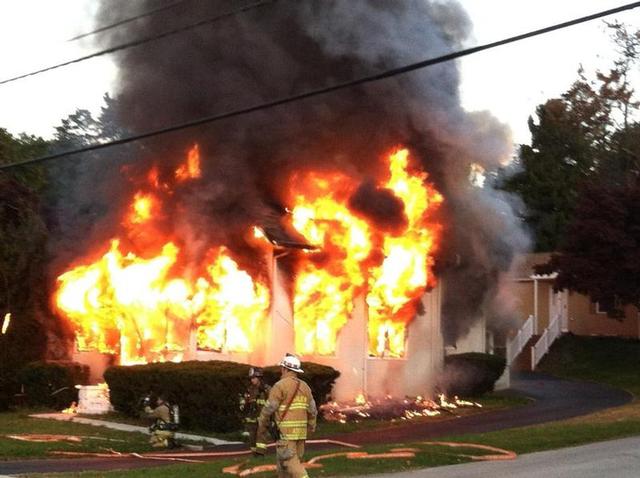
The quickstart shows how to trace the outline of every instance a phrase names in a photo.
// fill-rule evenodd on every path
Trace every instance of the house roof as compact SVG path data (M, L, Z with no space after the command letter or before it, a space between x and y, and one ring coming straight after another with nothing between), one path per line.
M290 215L286 214L281 214L277 212L267 212L260 218L258 227L261 229L269 242L276 247L313 250L318 248L316 246L309 244L303 236L294 229L291 223Z

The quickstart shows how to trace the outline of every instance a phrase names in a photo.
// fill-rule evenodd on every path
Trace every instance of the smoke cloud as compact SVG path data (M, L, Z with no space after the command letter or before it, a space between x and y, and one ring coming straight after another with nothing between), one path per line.
M105 204L119 204L117 198L129 198L137 186L131 180L155 163L162 176L169 177L194 143L200 144L204 176L176 193L174 210L167 212L166 228L180 230L191 239L183 246L194 263L202 257L206 245L225 244L233 250L243 247L243 234L267 212L287 207L287 186L297 172L313 169L342 171L363 183L351 201L355 208L387 230L394 230L405 221L393 196L372 186L381 173L381 158L397 145L407 145L429 174L429 179L444 196L445 235L439 255L438 273L445 279L444 328L447 342L455 342L493 302L500 272L508 269L514 249L523 246L525 241L506 198L471 184L468 178L473 162L489 170L506 161L511 151L510 132L488 113L468 113L460 106L460 75L456 63L449 62L407 74L204 126L153 138L128 149L113 149L108 157L92 163L92 177L106 179L98 190L89 182L94 202L98 193ZM119 76L116 98L119 125L130 132L142 132L248 106L353 79L460 49L472 30L471 21L455 1L406 0L400 3L381 0L328 0L282 1L116 54ZM162 14L150 16L100 36L97 46L102 48L155 34L239 7L238 2L193 0ZM171 0L102 1L95 23L101 25L167 4ZM109 234L93 223L75 245L75 250Z

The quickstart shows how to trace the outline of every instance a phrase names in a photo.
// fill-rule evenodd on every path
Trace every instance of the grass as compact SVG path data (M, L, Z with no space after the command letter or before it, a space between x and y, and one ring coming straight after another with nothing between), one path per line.
M110 449L120 452L129 452L133 451L142 452L152 450L148 443L148 436L141 433L121 432L104 428L74 423L32 418L27 416L34 411L26 410L19 412L0 413L0 460L32 458L51 456L49 452L53 450L60 451L83 452L104 452ZM82 438L79 443L63 442L50 442L40 443L15 440L7 437L6 435L41 434L70 435Z
M554 449L631 436L640 434L640 401L635 400L629 404L581 417L540 425L480 434L445 437L440 440L482 444L506 449L521 454ZM640 396L640 375L637 370L640 363L640 341L613 339L580 338L568 336L557 342L541 365L541 370L564 378L594 381L625 389ZM349 460L343 457L323 461L324 468L311 471L314 476L343 476L390 472L460 463L470 461L469 455L478 454L477 450L427 446L419 442L400 445L418 448L420 452L413 458L382 460L378 459L358 460ZM222 473L222 468L241 460L227 460L195 465L176 465L150 469L111 471L107 472L55 475L37 475L41 478L58 476L87 478L100 476L129 478L146 476L169 477L188 472L190 478L232 476ZM390 444L382 446L368 446L363 449L370 453L384 452L399 446ZM247 462L247 466L265 463L265 460L252 459ZM309 457L331 452L327 450L321 452L309 453ZM272 473L257 474L258 478L274 475ZM504 397L496 397L498 403ZM273 461L273 455L266 460Z
M148 436L140 433L121 432L77 423L31 418L27 415L37 412L34 410L25 410L20 412L0 413L0 460L51 457L51 451L94 452L104 452L111 449L120 452L145 452L151 450L148 444ZM342 424L333 422L320 422L315 438L321 438L342 433L370 429L379 429L401 425L407 422L399 420L395 422L369 420L357 423ZM499 408L521 405L525 400L516 397L504 396L498 393L486 396L480 400L484 408L462 408L456 411L456 415L464 415ZM13 434L44 434L69 435L84 437L80 443L59 442L39 443L14 440L5 436ZM148 427L151 421L147 418L130 417L114 412L104 415L80 415L84 417ZM180 430L185 432L209 436L231 441L243 441L240 432L222 434L201 430ZM451 415L446 414L440 417L416 419L430 421L450 418Z
M558 340L552 347L551 352L542 361L539 370L564 378L584 380L607 384L631 392L636 396L640 396L640 341L636 340L605 337L580 337L568 335Z

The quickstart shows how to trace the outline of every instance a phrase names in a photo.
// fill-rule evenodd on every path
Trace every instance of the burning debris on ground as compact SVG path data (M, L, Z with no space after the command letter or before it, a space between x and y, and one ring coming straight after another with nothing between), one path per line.
M421 396L415 397L396 398L389 396L379 399L366 399L364 394L360 394L351 402L339 403L334 401L323 405L320 408L325 420L343 423L358 422L365 420L381 420L385 421L408 420L423 417L433 417L445 413L454 414L454 410L465 407L483 408L481 404L453 397L451 401L443 394L439 394L436 399L427 399Z

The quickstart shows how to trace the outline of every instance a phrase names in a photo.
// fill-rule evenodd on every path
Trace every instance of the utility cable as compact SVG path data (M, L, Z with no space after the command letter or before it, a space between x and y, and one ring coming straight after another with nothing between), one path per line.
M180 0L170 4L151 10L139 14L132 17L126 18L85 33L80 34L69 39L66 41L70 42L106 31L142 18L156 14L173 8L187 2L192 0Z
M486 44L454 52L357 79L310 91L235 110L203 117L183 123L126 137L108 142L92 144L85 147L61 152L13 163L0 165L0 170L41 163L63 157L106 148L157 136L259 111L317 96L326 94L358 85L374 82L434 65L472 54L572 26L620 12L640 7L640 1L572 20Z
M196 28L216 22L220 20L240 14L270 4L274 3L278 0L261 0L246 5L237 9L231 10L213 17L209 18L158 34L118 45L84 56L70 60L34 71L9 78L0 81L0 85L2 85L53 70L73 64L79 63L94 58L126 49L139 46L154 41L181 33Z

